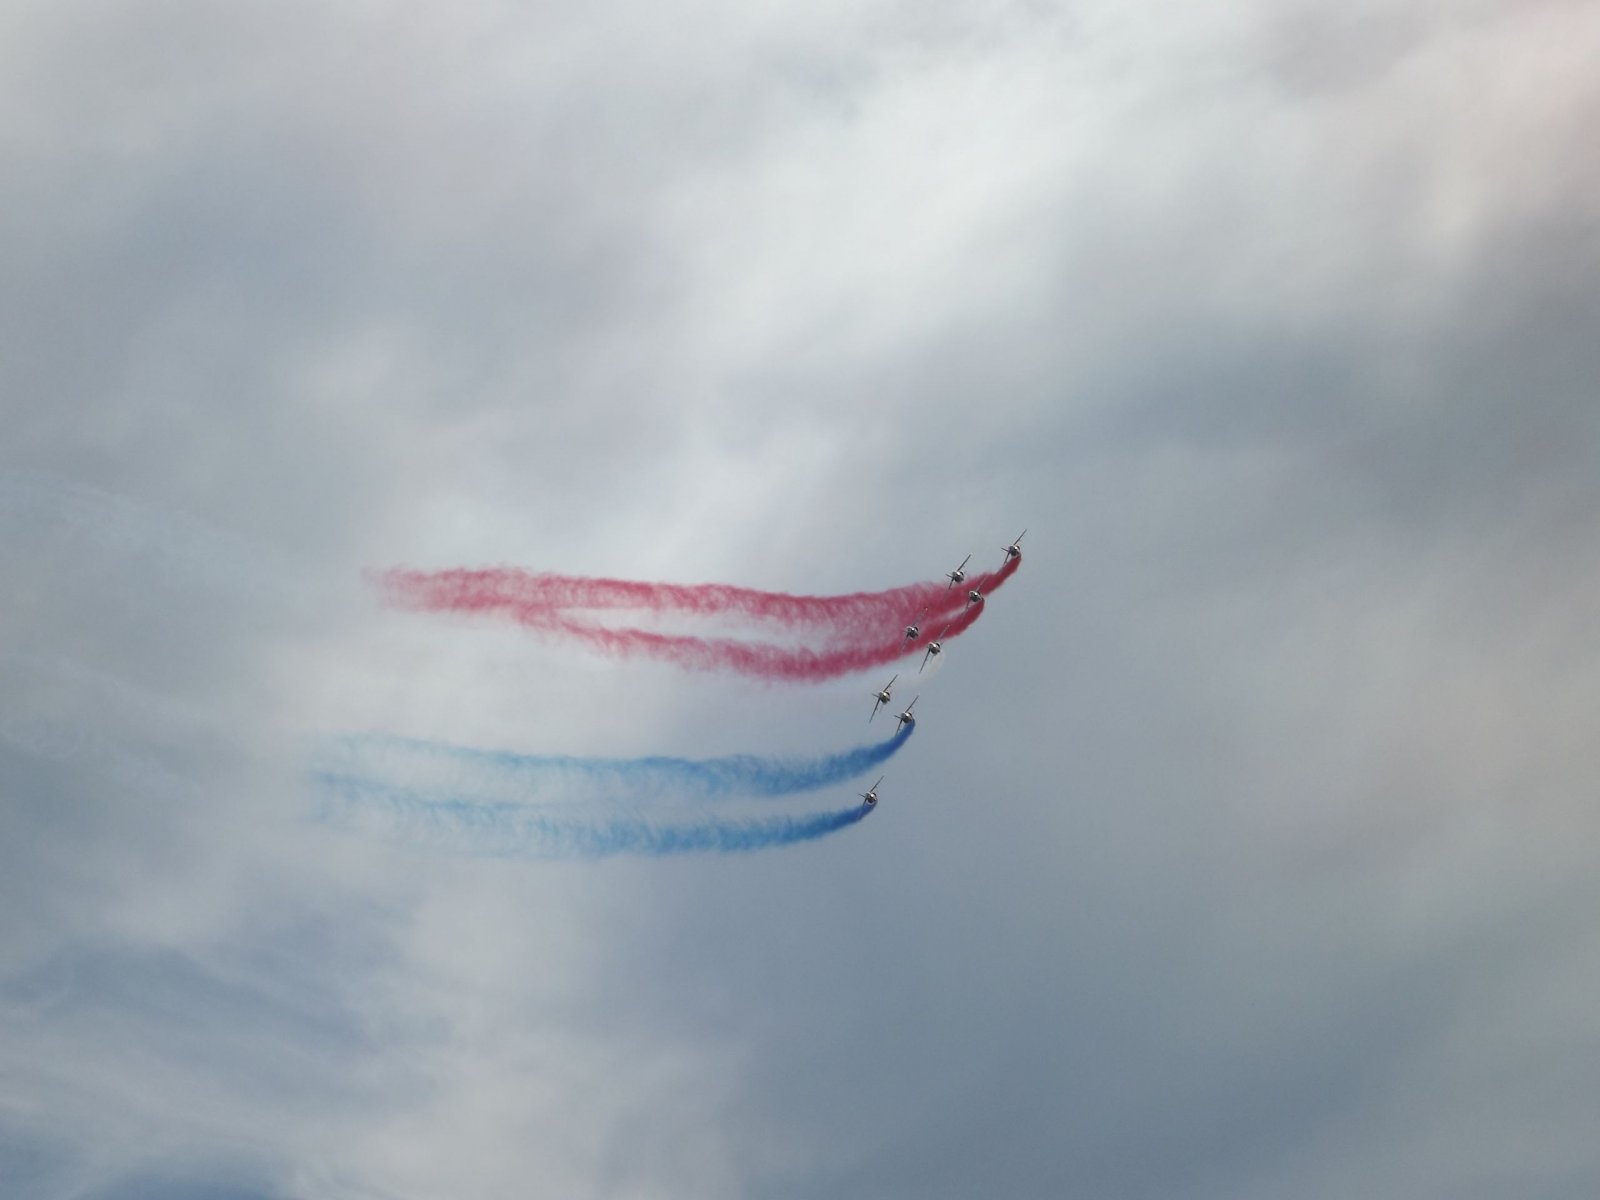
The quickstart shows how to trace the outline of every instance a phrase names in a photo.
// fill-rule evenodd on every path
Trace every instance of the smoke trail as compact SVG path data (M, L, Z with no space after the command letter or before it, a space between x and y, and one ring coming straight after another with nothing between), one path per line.
M659 756L629 759L532 755L451 745L446 743L384 735L362 735L343 738L329 744L325 769L331 776L404 778L412 787L449 792L464 791L480 795L499 786L517 789L521 801L550 800L574 789L611 798L707 800L729 797L777 797L832 786L859 776L883 764L905 744L915 727L908 724L884 741L825 756L781 757L743 754L700 760Z
M590 859L627 854L658 856L691 853L743 853L815 840L858 823L871 811L866 805L797 816L746 818L710 816L687 823L659 824L634 816L565 817L522 805L476 803L459 799L439 800L349 777L320 775L327 801L320 815L325 824L347 831L377 834L392 841L487 856Z
M966 592L926 585L841 597L796 597L711 585L691 587L540 576L497 570L482 572L391 572L379 578L392 600L404 606L434 612L456 612L507 616L528 628L577 641L612 657L662 660L690 670L725 670L771 680L817 681L886 665L926 645L940 627L944 638L957 637L981 617L986 604L968 604ZM832 635L820 649L666 633L630 627L611 627L571 616L555 600L595 598L601 610L625 594L631 602L637 592L654 612L750 612L795 631ZM987 598L1018 570L1020 559L1013 557L996 571L976 577L971 584ZM917 638L905 639L899 623L919 615L902 607L907 599L925 601ZM540 580L555 580L547 595Z
M802 596L715 584L681 585L532 573L513 568L454 569L431 572L397 568L369 575L395 606L431 611L506 615L520 621L538 621L542 614L570 610L640 609L658 615L673 613L702 616L734 614L792 629L803 628L840 637L869 634L912 620L925 609L930 619L950 615L966 606L967 590L931 583L907 585L887 591L830 596ZM998 570L972 578L970 586L985 594L999 587L1016 570L1019 560L1011 559Z
M925 607L933 607L948 599L946 588L933 584L913 584L880 592L825 596L803 596L716 584L682 585L533 573L514 568L453 569L430 572L398 568L369 575L395 605L431 611L497 612L519 618L549 610L594 610L639 609L657 614L736 615L789 627L803 625L844 630L867 624L908 620Z

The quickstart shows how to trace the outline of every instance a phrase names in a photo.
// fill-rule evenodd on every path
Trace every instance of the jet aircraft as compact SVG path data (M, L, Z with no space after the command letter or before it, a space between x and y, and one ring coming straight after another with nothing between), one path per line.
M936 657L942 653L941 639L948 630L948 625L940 632L939 637L929 642L926 647L924 659L919 669L919 674L931 657Z
M869 724L874 717L880 706L888 705L892 700L891 689L898 677L897 673L882 689L874 692L875 702L869 718Z
M966 575L964 568L972 556L969 554L956 569L946 574L947 579L951 582L947 585L947 591L952 587L965 581Z
M1020 542L1026 532L1026 528L1013 542L1004 548L1004 552L1007 560L1021 557Z
M881 784L883 776L878 779L868 791L859 794L868 808L874 807L878 800L877 791L878 786Z
M906 627L904 633L905 640L910 641L914 641L920 634L920 626L922 619L926 616L927 609L925 608L914 622Z
M897 715L897 721L900 726L914 725L916 720L912 712L916 701L921 697L915 697L911 703L901 713Z

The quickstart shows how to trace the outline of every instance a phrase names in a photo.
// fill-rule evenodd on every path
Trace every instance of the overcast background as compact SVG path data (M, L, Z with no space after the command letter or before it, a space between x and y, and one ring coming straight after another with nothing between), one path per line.
M1600 546L1600 8L1561 2L902 3L105 3L10 0L0 14L0 1193L25 1200L641 1197L1591 1198L1600 1193L1599 820ZM488 564L834 593L937 577L970 550L984 569L1025 525L1025 565L922 689L921 721L868 820L823 842L760 855L566 863L483 860L384 845L317 826L302 769L317 736L370 729L541 753L819 752L859 743L876 678L795 689L607 661L507 629L374 610L360 577L366 566Z

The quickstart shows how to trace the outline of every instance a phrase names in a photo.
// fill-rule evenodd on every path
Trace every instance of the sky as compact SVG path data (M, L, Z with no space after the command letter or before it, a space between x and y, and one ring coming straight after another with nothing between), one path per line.
M0 1191L19 1200L390 1200L717 1197L1590 1198L1600 1192L1600 932L1596 610L1600 600L1600 162L1600 9L1585 0L847 3L198 3L11 0L0 13ZM869 742L870 676L798 686L614 658L504 622L402 612L377 602L366 571L479 565L833 595L937 579L967 554L985 571L1025 526L1023 567L918 683L918 732L890 762L872 815L819 841L750 853L543 859L336 828L320 817L311 764L332 739L380 735L539 756L830 755ZM794 813L847 806L871 777L783 804Z

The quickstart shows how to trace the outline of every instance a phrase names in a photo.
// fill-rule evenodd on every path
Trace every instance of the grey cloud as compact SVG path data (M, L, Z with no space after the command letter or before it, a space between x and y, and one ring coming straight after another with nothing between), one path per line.
M1585 649L1594 501L1592 173L1570 151L1592 125L1593 88L1563 64L1595 34L1579 8L1486 8L1471 21L1241 5L1130 16L1122 9L541 10L471 4L433 17L296 9L12 13L4 150L20 183L0 222L7 461L128 501L121 523L94 525L68 499L0 508L4 954L0 967L0 1173L24 1196L750 1195L1588 1196L1595 1189L1586 964L1595 657ZM863 825L813 848L744 860L493 865L372 846L309 826L294 764L307 733L375 727L540 752L713 753L848 744L861 735L863 681L800 692L610 664L506 630L374 612L357 578L372 563L486 561L832 592L986 563L1026 524L1025 566L925 686L923 723ZM1468 110L1451 80L1470 66L1486 108Z

